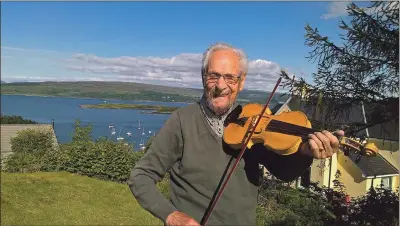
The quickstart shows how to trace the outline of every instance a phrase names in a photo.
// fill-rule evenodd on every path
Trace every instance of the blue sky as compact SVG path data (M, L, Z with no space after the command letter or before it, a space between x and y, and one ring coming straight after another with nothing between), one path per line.
M200 87L200 68L201 54L209 45L219 41L224 41L245 50L251 62L247 88L270 87L275 81L280 68L285 68L298 76L310 78L311 73L315 71L315 66L305 58L311 49L304 44L305 24L309 23L312 27L317 27L323 34L335 40L339 38L337 25L341 16L345 15L345 2L315 2L30 2L2 2L2 80L8 81L83 80L126 81L194 87Z

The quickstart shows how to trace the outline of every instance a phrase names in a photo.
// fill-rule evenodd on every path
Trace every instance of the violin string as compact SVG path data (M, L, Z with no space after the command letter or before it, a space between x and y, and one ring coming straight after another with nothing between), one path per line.
M275 130L273 131L288 133L288 132L292 135L301 135L307 137L308 137L308 135L313 133L317 131L318 130L310 129L312 128L303 127L288 123L276 120L273 120L268 124L267 129L270 130Z

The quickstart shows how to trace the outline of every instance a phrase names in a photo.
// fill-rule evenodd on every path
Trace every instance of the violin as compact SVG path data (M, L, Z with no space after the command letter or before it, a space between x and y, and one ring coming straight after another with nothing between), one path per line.
M252 103L242 106L236 107L227 117L224 123L225 127L223 141L236 150L242 148L233 166L230 170L225 180L212 203L201 223L202 226L206 224L211 214L219 200L232 174L238 165L246 149L250 149L255 143L261 143L270 150L282 155L289 155L297 152L300 144L304 140L308 139L308 135L318 131L312 128L311 124L307 117L303 112L299 111L284 112L278 115L272 115L268 106L282 78L281 76L277 82L265 105L263 106L259 104ZM377 156L378 148L372 143L364 145L356 140L346 137L338 137L339 141L340 149L344 151L347 156L350 151L369 157Z
M268 149L282 155L289 155L297 152L299 144L307 139L309 135L319 131L313 128L307 117L303 112L299 111L283 112L278 115L273 115L269 113L259 114L262 112L263 106L259 104L252 103L243 106L239 106L232 111L225 122L225 128L223 141L235 149L240 149L247 138L249 140L246 146L249 150L255 143L262 143ZM339 141L339 149L343 150L347 156L350 151L365 156L372 157L376 156L378 149L372 142L364 145L356 140L348 137L338 137ZM249 138L249 132L254 128L254 134ZM260 118L259 123L255 128L255 122Z

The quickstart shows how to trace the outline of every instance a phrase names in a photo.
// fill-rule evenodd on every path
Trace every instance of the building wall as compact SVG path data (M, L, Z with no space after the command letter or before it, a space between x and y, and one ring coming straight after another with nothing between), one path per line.
M314 182L318 182L321 186L329 187L333 188L333 182L335 179L335 175L338 169L337 154L335 153L332 157L332 167L330 167L330 160L328 159L315 159L311 167L311 171L310 180ZM329 181L329 173L330 175L330 184Z
M338 169L341 173L341 182L345 185L347 194L351 197L355 197L360 196L365 194L367 190L366 188L368 179L362 177L362 173L360 169L354 164L354 162L342 153L341 152L338 156Z

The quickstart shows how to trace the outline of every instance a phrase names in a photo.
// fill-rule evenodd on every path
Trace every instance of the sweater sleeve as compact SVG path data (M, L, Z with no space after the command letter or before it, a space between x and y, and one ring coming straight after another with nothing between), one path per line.
M310 167L313 162L313 157L302 154L299 150L305 143L304 140L287 150L288 152L294 154L285 155L281 155L271 150L266 150L262 151L262 158L261 162L267 169L271 173L277 178L287 182L292 181L300 176ZM311 122L307 119L307 127L311 127ZM262 146L264 149L266 147Z
M303 174L311 165L313 162L313 158L309 156L303 154L298 151L292 154L288 155L281 155L276 153L272 151L263 151L262 161L261 162L272 175L279 179L287 182L292 181Z
M165 222L168 215L177 210L173 204L156 188L156 183L160 181L168 170L172 167L179 158L182 151L183 143L179 117L177 113L173 112L162 128L157 134L147 152L139 161L132 170L128 183L130 189L133 195L142 207L158 218Z

